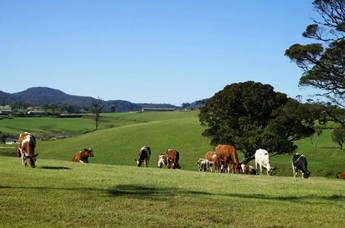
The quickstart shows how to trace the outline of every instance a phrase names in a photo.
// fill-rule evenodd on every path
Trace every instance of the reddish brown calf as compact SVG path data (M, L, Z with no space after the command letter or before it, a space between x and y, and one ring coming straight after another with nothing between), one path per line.
M168 163L167 165L170 170L170 168L174 169L178 168L179 169L181 168L179 164L179 152L175 150L171 149L169 149L166 151L167 157L167 163Z
M91 148L87 149L86 148L82 151L80 151L75 154L72 159L72 163L73 162L88 163L88 158L90 157L94 157L93 150Z
M336 178L339 179L345 179L345 172L340 172L336 174Z

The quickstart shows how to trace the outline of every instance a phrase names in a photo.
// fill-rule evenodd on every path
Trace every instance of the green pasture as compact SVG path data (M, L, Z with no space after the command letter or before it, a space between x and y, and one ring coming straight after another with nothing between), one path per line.
M315 137L312 141L308 138L296 142L299 152L308 158L309 169L312 173L310 179L292 178L291 155L271 156L271 163L276 169L275 176L207 173L197 171L196 159L204 156L205 152L214 149L209 144L209 139L201 136L203 129L198 120L198 111L191 112L123 113L103 114L100 129L95 131L91 115L82 118L64 119L43 117L39 118L17 118L0 120L0 131L16 135L27 129L37 136L37 168L23 167L19 158L15 157L16 145L0 144L0 223L0 227L154 227L343 227L345 207L345 181L336 179L335 174L340 171L345 171L345 151L331 141L331 129L325 129L317 141ZM157 157L169 148L177 149L181 155L181 170L157 169ZM139 168L135 166L138 151L144 144L152 147L152 155L149 168ZM89 164L71 163L74 152L89 146L94 149L95 157L89 159ZM69 137L56 140L45 140L46 135L60 135L64 133ZM243 154L239 151L239 158L243 159Z
M90 163L129 166L134 166L138 151L143 145L151 146L152 152L150 167L157 167L158 155L164 153L169 147L180 151L180 163L183 170L197 171L196 161L199 157L203 157L206 152L214 149L209 144L209 139L201 136L203 129L198 120L198 111L191 111L183 112L177 111L175 112L144 112L122 113L102 114L102 119L99 130L94 131L94 122L91 116L80 118L51 118L46 117L36 118L24 118L4 119L0 120L0 131L18 134L25 130L31 131L37 138L38 165L41 159L50 159L70 161L74 153L84 148L90 147L94 149L95 157L89 159ZM297 152L305 155L308 160L309 169L312 173L311 177L319 176L333 178L337 172L345 171L345 150L340 150L338 145L331 141L331 129L324 129L318 140L314 137L313 142L308 138L297 141L298 148ZM275 176L292 176L290 155L273 156L270 163L276 168ZM56 140L43 140L37 136L42 134L58 135L64 133L73 137ZM0 154L14 156L16 146L0 145ZM239 150L239 160L244 159L243 155Z
M84 164L52 159L38 159L38 168L22 167L18 158L4 156L0 156L0 227L161 227L343 227L345 208L345 181L320 177L312 177L308 179L274 176L253 176L237 174L226 174L206 173L184 170L175 170L89 163Z

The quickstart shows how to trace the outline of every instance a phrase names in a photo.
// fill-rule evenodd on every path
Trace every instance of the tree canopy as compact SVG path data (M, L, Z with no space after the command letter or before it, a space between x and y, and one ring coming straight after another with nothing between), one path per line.
M272 153L280 154L293 152L296 148L293 141L310 135L314 133L313 125L315 120L314 115L308 107L286 96L286 94L275 92L272 86L250 81L242 83L237 83L229 85L217 93L207 101L204 107L200 108L199 118L202 125L207 126L206 130L203 132L203 136L210 137L212 145L221 144L229 144L233 145L247 156L254 154L257 148L261 148L269 150Z
M325 91L321 95L328 98L333 104L345 106L345 21L345 0L314 0L313 5L316 12L318 13L319 19L313 19L313 23L307 26L305 31L302 34L303 37L317 41L314 43L304 45L298 44L294 44L284 52L289 58L293 61L302 69L303 73L300 79L299 84L302 86L310 86Z

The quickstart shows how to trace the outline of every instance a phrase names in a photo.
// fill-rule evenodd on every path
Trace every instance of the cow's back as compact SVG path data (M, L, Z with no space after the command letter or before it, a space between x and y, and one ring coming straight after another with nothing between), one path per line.
M216 152L212 151L208 152L206 152L205 157L206 160L213 162L217 157L217 156Z
M18 142L18 148L20 152L25 151L28 156L33 156L35 153L36 140L34 136L30 133L28 132L24 132L19 135Z
M233 172L234 170L237 174L239 171L239 161L235 146L230 145L226 145L220 144L215 147L215 151L220 161L226 163L226 165L231 164L232 164Z
M266 166L269 164L270 166L270 162L269 155L268 151L267 151L263 149L258 149L257 151L256 149L255 156L255 162L256 164L260 164Z
M81 151L77 151L79 152L76 152L74 156L72 158L72 162L80 162L81 158L81 153L80 155Z
M146 146L142 147L139 151L139 159L142 160L149 160L151 155L151 148Z
M215 147L215 151L218 157L222 160L229 161L230 158L232 162L236 164L239 164L238 157L235 147L231 145L224 145L220 144Z
M172 169L179 168L179 152L176 150L172 149L168 149L166 153L167 155L168 164L168 168L174 168Z

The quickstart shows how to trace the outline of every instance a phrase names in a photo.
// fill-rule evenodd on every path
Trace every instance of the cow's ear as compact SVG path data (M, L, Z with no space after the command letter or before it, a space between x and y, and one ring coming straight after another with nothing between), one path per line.
M39 154L35 154L34 157L37 157L38 155Z

